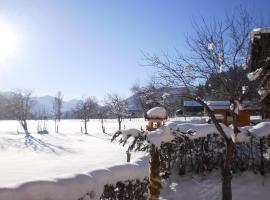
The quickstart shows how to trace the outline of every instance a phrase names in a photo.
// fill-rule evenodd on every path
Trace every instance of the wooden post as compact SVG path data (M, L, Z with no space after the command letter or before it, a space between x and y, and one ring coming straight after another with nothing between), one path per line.
M149 171L150 171L149 180L149 188L150 196L149 200L158 200L159 198L160 190L161 186L160 169L160 151L153 145L152 145L150 153L151 157Z
M127 150L126 152L127 156L127 162L130 162L131 157L131 153Z

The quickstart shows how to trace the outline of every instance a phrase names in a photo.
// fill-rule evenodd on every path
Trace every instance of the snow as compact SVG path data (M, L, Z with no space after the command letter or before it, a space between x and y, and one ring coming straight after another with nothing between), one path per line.
M208 50L210 51L214 50L215 46L216 45L212 42L208 44Z
M172 141L175 137L172 133L169 127L165 126L163 126L160 128L155 130L148 133L147 135L148 141L152 144L153 144L158 148L160 148L161 143L164 143Z
M234 110L234 105L229 102L231 101L206 101L207 104L211 110L219 110L217 109L227 110L229 109ZM240 110L255 109L259 108L258 107L255 102L246 100L241 103L238 101L236 101L237 107L236 109L239 111Z
M145 171L148 168L140 160L144 162L146 158L144 153L132 153L131 157L134 161L130 164L126 162L126 149L117 143L111 143L111 134L115 132L118 127L117 120L106 120L104 124L106 128L107 134L103 134L99 120L90 120L88 128L90 130L88 135L80 133L80 128L83 123L79 120L62 120L59 124L59 133L54 133L54 121L48 121L48 130L49 134L38 134L37 129L38 121L28 121L30 135L25 135L22 130L17 121L0 121L0 155L1 159L0 182L0 200L5 199L10 199L14 200L21 199L29 200L34 199L76 199L87 193L92 188L95 193L102 191L104 186L97 183L111 182L131 178L140 178L145 177ZM129 120L125 119L122 125L128 128L139 128L147 123L142 119ZM102 180L104 174L106 179ZM96 175L99 171L101 175Z
M160 146L164 141L164 143L172 141L175 137L175 134L178 134L179 136L184 135L190 139L195 139L205 137L210 134L215 134L213 133L219 134L219 133L214 124L204 124L184 123L181 121L174 121L166 123L168 124L147 134L147 137L150 143L154 144L156 147L160 148ZM270 135L270 122L263 122L253 126L247 126L239 128L240 132L236 137L233 130L233 126L227 126L222 123L220 123L221 126L226 135L230 138L232 138L233 142L246 142L250 141L250 133L257 137L262 137Z
M148 156L141 156L143 157L134 160L130 163L125 163L121 165L116 165L106 168L75 175L76 176L65 178L60 178L49 181L37 181L29 182L20 186L16 188L10 189L0 189L0 199L25 200L42 200L46 199L63 200L72 200L77 199L84 196L88 193L90 193L93 200L99 199L103 191L104 185L109 184L115 184L119 181L130 180L137 179L142 180L147 177L148 161Z
M230 106L230 102L228 101L207 101L207 106L208 104L209 108L213 110L214 109L229 109Z
M125 137L125 139L130 136L135 137L140 136L138 135L142 132L140 130L136 129L128 129L126 130L122 130L121 132L124 139Z
M167 125L171 130L178 131L176 130L183 132L181 133L186 133L191 131L194 132L194 136L196 135L200 135L202 137L206 136L208 134L212 133L217 132L214 125L212 124L198 124L188 123L180 124L176 124L172 122L170 123L167 124Z
M204 176L192 175L180 176L176 174L171 175L168 179L162 181L162 188L160 198L160 200L176 200L180 199L197 200L221 200L221 180L220 171L218 171ZM270 181L269 177L257 175L251 172L245 172L245 173L233 176L232 183L232 192L233 200L239 200L243 199L248 200L252 200L256 199L261 200L268 200L270 195Z
M184 107L201 107L203 106L196 101L184 101Z
M261 73L263 70L262 66L261 68L259 68L253 72L248 73L248 75L247 75L249 80L252 81L256 80L261 74Z
M253 38L257 35L261 33L270 33L270 28L254 28L253 31L250 32L250 37L253 42Z
M189 64L185 66L183 72L184 75L188 75L191 70L193 66L192 64Z
M148 111L147 112L147 118L150 119L166 119L167 117L167 113L165 109L161 107L155 107L153 108Z
M262 137L270 135L270 122L262 122L252 127L248 130L251 134L257 137Z
M1 159L0 182L0 200L12 199L13 200L36 200L51 199L62 200L77 199L84 196L86 193L90 193L93 199L99 199L105 184L113 184L118 181L130 179L144 179L147 175L148 156L143 153L136 153L132 152L132 158L131 163L126 163L126 147L123 147L116 142L110 143L111 135L117 130L118 125L116 120L106 120L105 123L107 134L103 134L99 120L90 120L88 128L90 130L88 135L80 133L81 121L77 120L63 120L58 124L59 128L59 133L54 133L54 121L48 121L47 126L49 134L38 134L37 129L38 121L29 121L29 129L30 135L24 135L17 121L0 121L0 155ZM146 134L149 142L159 147L164 142L169 142L173 140L176 134L184 134L191 139L194 139L207 136L209 134L218 133L214 124L201 124L189 123L193 120L202 120L207 118L199 117L191 117L184 121L185 118L178 118L157 129ZM183 191L184 188L191 190L201 195L207 191L197 184L198 179L188 177L169 184L169 188L166 184L162 192L162 197L165 199L195 199L196 195L184 196L189 194ZM263 122L254 126L241 127L237 138L233 138L235 142L244 142L249 140L251 135L258 137L263 137L270 134L270 122ZM146 125L145 119L136 119L130 120L124 119L122 125L129 129L121 131L125 137L130 136L136 137L140 133L140 129ZM233 129L222 124L221 125L224 131L229 137L233 136ZM234 186L236 197L244 192L242 188ZM207 176L203 182L208 187L207 183L212 180ZM171 192L167 193L170 190L181 193L173 197ZM220 188L217 177L212 184L216 185ZM232 181L243 181L237 178ZM189 187L186 186L185 180ZM264 186L262 189L264 194Z

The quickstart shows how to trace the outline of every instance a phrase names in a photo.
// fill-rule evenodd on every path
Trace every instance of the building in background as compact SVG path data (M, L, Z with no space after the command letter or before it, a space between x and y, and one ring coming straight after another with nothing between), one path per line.
M239 116L237 122L238 126L246 126L251 124L251 115L252 115L260 109L256 103L251 101L243 101L241 105L238 105L237 111L239 112ZM214 114L220 116L222 115L223 117L224 124L228 126L228 125L232 124L233 120L231 113L230 107L231 103L228 101L208 101L207 104L212 111L214 111Z
M197 115L201 115L203 113L204 109L202 105L195 101L191 100L186 100L185 102L184 100L183 109L183 113L186 115L192 115L190 116Z
M258 80L259 80L259 89L258 93L260 94L263 114L263 118L270 118L270 28L256 28L250 33L251 43L251 48L249 62L249 68L250 72L248 76L251 81Z

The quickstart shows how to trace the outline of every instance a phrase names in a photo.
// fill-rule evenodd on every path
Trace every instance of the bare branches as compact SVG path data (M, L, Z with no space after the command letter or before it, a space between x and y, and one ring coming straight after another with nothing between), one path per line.
M85 134L88 134L87 126L87 122L97 113L98 105L97 100L96 102L95 98L90 98L89 96L89 98L82 100L77 106L76 112L78 117L84 122Z
M121 126L122 120L126 113L127 105L125 101L117 94L109 94L105 100L105 104L108 106L109 110L110 113L117 117L119 128L119 130L121 130Z
M33 100L31 99L32 95L32 92L25 90L19 90L15 92L14 92L9 102L8 107L9 112L18 120L20 124L23 128L26 134L27 132L28 134L27 120L29 119L31 110L34 104Z
M237 73L224 77L221 73L235 72L244 65L247 61L249 46L248 34L252 27L254 20L245 9L240 9L236 16L228 16L226 21L213 20L213 23L209 23L202 17L199 23L193 22L192 24L195 34L186 36L186 43L189 50L188 54L184 56L177 51L175 56L164 54L160 56L152 55L144 53L144 58L147 66L153 66L157 71L159 78L159 80L167 85L193 87L208 80L210 76L215 75L219 84L228 100L233 99L238 99L242 98L242 86L248 86L249 82L244 75L239 78Z
M53 110L55 119L56 120L60 121L61 119L62 114L63 100L63 93L62 95L61 91L58 91L54 98L53 106Z

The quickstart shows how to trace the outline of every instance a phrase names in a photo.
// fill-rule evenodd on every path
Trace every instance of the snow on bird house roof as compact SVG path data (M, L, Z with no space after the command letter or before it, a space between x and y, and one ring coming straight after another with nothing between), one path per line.
M167 114L166 110L162 107L155 107L147 111L146 116L147 119L165 119L167 118Z
M202 107L202 105L195 101L184 101L184 107Z

